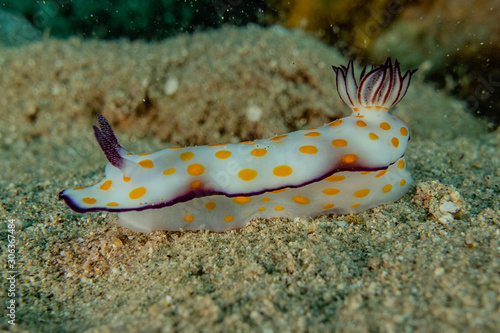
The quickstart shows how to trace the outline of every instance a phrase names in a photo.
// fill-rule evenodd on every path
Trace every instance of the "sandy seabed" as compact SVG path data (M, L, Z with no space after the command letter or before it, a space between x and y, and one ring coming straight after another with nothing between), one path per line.
M16 326L10 326L3 307L0 328L17 332L171 332L224 331L299 332L314 331L383 332L495 332L500 328L500 131L488 132L485 124L471 116L463 103L420 81L417 73L404 100L393 111L408 123L412 136L406 157L416 184L400 201L351 216L324 216L314 219L255 219L245 228L222 233L206 232L154 232L143 235L117 226L115 213L76 214L56 198L64 188L91 185L101 180L106 162L94 139L91 125L96 123L97 111L109 119L123 146L136 153L157 151L169 146L208 144L252 140L323 124L350 113L337 95L331 66L348 63L339 53L299 31L249 26L176 37L159 43L51 39L18 48L0 48L0 166L2 241L3 282L7 277L7 219L15 219L17 290ZM2 299L7 305L7 294L2 292Z

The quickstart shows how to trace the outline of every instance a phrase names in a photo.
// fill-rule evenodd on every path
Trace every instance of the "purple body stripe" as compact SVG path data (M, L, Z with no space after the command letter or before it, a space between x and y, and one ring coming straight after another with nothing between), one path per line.
M399 158L397 160L389 165L378 168L356 167L358 168L345 169L337 168L321 176L300 184L287 186L276 188L264 189L260 191L247 193L238 193L230 194L223 192L211 191L213 192L195 191L189 192L185 194L167 202L162 202L137 208L131 208L125 209L101 207L89 208L82 208L68 197L64 195L64 191L59 193L59 200L64 200L69 207L76 212L81 213L96 211L106 211L114 213L118 213L130 211L141 211L151 209L160 209L166 207L172 206L178 203L186 202L196 198L200 198L213 195L223 195L227 197L248 196L256 196L268 192L278 190L285 188L299 188L322 180L338 172L350 171L354 172L369 171L377 171L387 169L389 166L394 164ZM400 158L404 156L403 154Z

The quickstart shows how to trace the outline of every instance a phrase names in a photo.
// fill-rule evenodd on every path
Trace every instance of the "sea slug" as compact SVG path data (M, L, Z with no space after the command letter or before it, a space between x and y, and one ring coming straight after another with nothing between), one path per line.
M376 206L396 201L408 191L412 179L406 168L404 156L409 138L409 129L403 121L387 112L403 98L408 88L413 71L408 71L402 77L398 61L393 65L389 58L386 63L361 72L359 86L356 80L352 61L346 66L334 67L338 92L341 98L353 111L351 115L317 128L310 128L266 139L234 144L217 144L193 147L175 147L148 154L131 154L119 144L109 124L102 115L98 115L99 128L94 126L95 137L109 162L105 169L105 179L96 185L85 188L78 187L62 191L58 196L73 210L80 213L95 211L117 212L120 225L141 232L156 230L190 230L205 229L220 231L243 227L254 217L309 217L331 213L342 214L361 212Z

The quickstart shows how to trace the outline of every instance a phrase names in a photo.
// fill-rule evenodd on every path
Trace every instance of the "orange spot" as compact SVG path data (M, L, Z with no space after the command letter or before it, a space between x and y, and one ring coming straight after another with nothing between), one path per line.
M313 130L317 128L314 127L309 128L303 129L306 130Z
M278 193L286 191L286 188L282 188L284 189L280 189L271 191L271 193Z
M381 106L375 106L375 108L379 110L384 108Z
M152 154L150 153L145 153L141 154L136 155L138 156L146 156Z
M362 115L357 115L353 117L359 118L363 118L366 116Z
M198 163L195 163L188 166L187 169L188 174L192 175L193 176L198 176L203 174L205 170L204 166Z
M265 207L261 207L257 209L259 210L258 211L262 212L266 210L266 208Z
M391 184L388 184L386 185L382 188L382 192L385 193L389 192L390 190L391 192L392 186Z
M96 199L94 198L86 197L81 200L84 202L84 203L89 205L94 204L96 203Z
M212 210L216 207L216 204L213 202L208 202L205 206L207 209Z
M371 109L373 107L371 106L365 106L366 109Z
M330 203L325 205L324 204L323 209L329 209L334 207L334 205Z
M342 139L337 139L332 141L332 145L336 147L344 147L348 145L348 142L346 140Z
M285 208L279 205L278 205L273 208L277 211L283 211L284 209Z
M318 152L318 150L315 146L309 145L304 145L306 146L301 146L299 149L300 152L307 154L314 154Z
M304 133L304 137L317 137L321 135L321 133L317 132L310 132L305 134Z
M346 179L346 177L341 175L332 175L330 176L325 178L325 180L332 182L342 181Z
M282 136L277 136L270 139L270 141L277 141L282 139L288 136L289 135L280 135Z
M280 165L282 166L278 166L273 169L273 174L276 176L283 177L290 176L288 175L292 174L293 170L290 166L284 165Z
M252 145L257 143L254 141L244 141L240 143L245 144L251 144Z
M341 124L342 122L342 120L340 119L338 119L334 121L327 126L331 127L335 127Z
M73 190L80 190L84 188L82 187L77 187L73 188Z
M345 164L350 164L355 163L358 159L359 157L355 154L347 154L343 156L342 155L341 162Z
M359 108L355 107L354 106L353 111L358 112Z
M404 160L400 160L398 163L397 167L399 168L397 169L404 169L405 167L405 162Z
M299 204L306 205L310 203L310 200L307 198L303 196L293 196L292 200L297 203Z
M401 127L400 130L400 134L403 136L407 136L408 134L408 129L405 127Z
M367 196L370 192L370 190L368 189L361 189L363 190L359 190L355 192L354 191L354 196L358 198L361 198Z
M129 197L131 199L137 199L143 196L146 192L146 188L144 187L138 187L131 191L130 190Z
M354 208L361 206L360 205L360 203L356 203L351 206Z
M267 154L267 150L266 149L258 148L257 149L253 149L251 152L251 156L252 155L256 157L261 157Z
M129 152L130 153L125 154L128 155L133 155L133 154Z
M370 132L368 136L371 140L378 140L379 138L379 136L372 132Z
M190 187L193 189L197 189L201 187L202 186L202 182L198 180L194 180L196 181L191 182Z
M183 149L186 147L182 147L178 146L180 147L172 147L169 149Z
M211 147L225 146L227 144L211 144L207 146Z
M405 179L401 179L400 184L400 186L404 186L406 184L406 180Z
M112 181L110 180L108 180L104 182L100 187L101 190L107 190L111 187L112 183Z
M390 130L391 128L390 124L387 123L387 122L383 122L380 124L380 128L384 130Z
M216 158L223 159L225 159L231 156L231 152L227 150L220 150L222 151L217 151L215 154Z
M329 188L322 190L323 193L327 195L336 195L341 191L338 189L332 188Z
M268 202L272 199L268 198L263 198L259 200L262 202Z
M194 157L194 153L190 152L185 152L180 155L180 159L184 161L188 161L192 159Z
M257 175L257 171L252 169L242 169L240 172L239 170L238 177L241 179L245 181L249 181L254 179Z
M391 144L392 142L393 146L397 148L399 146L399 142L398 138L394 137L391 139Z
M224 221L229 223L229 222L233 221L233 216L229 215L228 215L224 217Z
M249 203L251 201L251 197L239 196L233 198L233 202L238 203L236 204L243 205Z
M153 168L154 166L154 165L153 161L149 159L144 159L146 160L143 160L137 163L140 165L144 168Z
M362 175L366 175L371 173L371 171L362 171L360 172Z
M184 216L184 221L190 223L188 222L192 222L194 219L193 215L189 214L188 214Z
M176 169L174 168L171 168L167 169L164 171L163 172L164 175L171 175L175 173L176 171Z
M387 171L387 169L386 169L384 170L383 170L378 173L377 173L375 177L378 178L384 175Z
M105 205L111 207L115 207L119 206L119 204L115 202L110 202Z
M123 175L123 181L126 182L130 182L131 178L129 177L125 177L127 176Z
M364 121L360 120L359 119L356 123L357 126L360 127L366 127L367 125Z

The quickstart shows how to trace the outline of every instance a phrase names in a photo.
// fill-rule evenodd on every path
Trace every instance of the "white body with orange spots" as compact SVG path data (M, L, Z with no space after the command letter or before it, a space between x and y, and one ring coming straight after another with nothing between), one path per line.
M268 139L237 144L215 145L166 149L152 154L132 155L119 145L104 117L99 115L100 130L94 127L97 140L110 162L106 168L106 179L91 187L64 190L60 195L72 209L78 212L105 210L119 213L119 224L141 232L156 230L188 230L205 229L221 231L242 227L253 218L311 216L333 213L342 214L360 212L378 205L395 201L407 192L412 180L405 168L404 156L410 133L403 122L386 111L402 99L407 90L412 72L401 77L398 63L394 66L389 62L362 75L358 88L351 63L347 67L335 68L339 93L342 99L353 108L353 114L318 128L298 131Z

